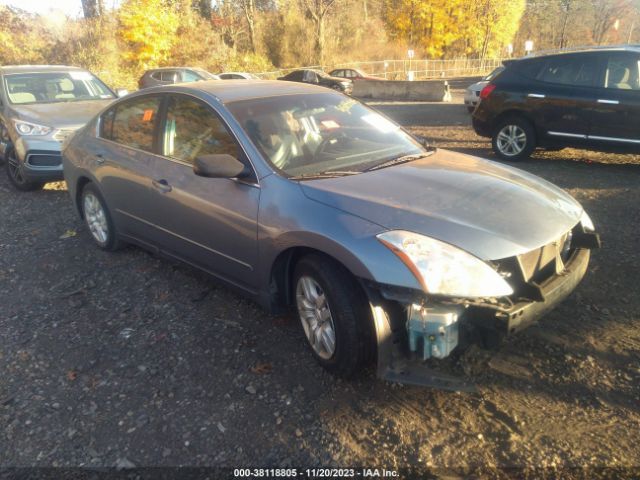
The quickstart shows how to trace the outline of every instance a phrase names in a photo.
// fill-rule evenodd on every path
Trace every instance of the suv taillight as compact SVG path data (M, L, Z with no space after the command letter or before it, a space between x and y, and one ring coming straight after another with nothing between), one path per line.
M496 86L497 85L489 84L488 85L484 87L480 93L480 99L484 100L485 99L490 96L493 91L495 90Z

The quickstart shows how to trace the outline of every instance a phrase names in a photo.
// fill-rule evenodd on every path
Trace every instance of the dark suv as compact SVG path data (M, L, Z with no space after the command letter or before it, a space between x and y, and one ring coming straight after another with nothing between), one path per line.
M517 160L528 157L537 146L552 150L568 147L627 153L640 153L640 46L607 47L525 58L506 62L504 71L487 85L481 92L481 102L473 114L473 127L479 135L492 138L493 151L502 159Z
M155 86L209 80L221 80L218 76L200 68L188 67L164 67L145 71L138 83L139 89Z
M353 89L353 82L350 80L345 78L333 77L320 70L310 69L303 69L293 71L282 77L278 78L278 80L291 81L315 84L333 89L347 94L351 94Z

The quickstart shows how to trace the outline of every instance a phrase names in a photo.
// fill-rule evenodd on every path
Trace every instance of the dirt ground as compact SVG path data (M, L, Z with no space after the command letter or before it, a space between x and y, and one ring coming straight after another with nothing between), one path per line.
M604 247L594 254L587 276L576 292L539 324L516 336L498 352L471 351L461 360L479 387L477 393L455 393L383 383L371 371L348 383L324 374L307 350L300 327L293 318L271 316L202 273L130 246L114 255L97 250L73 209L63 183L37 193L16 193L0 174L0 469L14 466L115 467L150 466L305 467L359 467L397 469L405 476L536 478L638 478L640 467L640 158L568 150L538 154L517 166L560 185L583 203L601 234ZM468 117L456 91L456 102L449 104L380 104L376 107L442 147L491 158L488 142L472 133Z

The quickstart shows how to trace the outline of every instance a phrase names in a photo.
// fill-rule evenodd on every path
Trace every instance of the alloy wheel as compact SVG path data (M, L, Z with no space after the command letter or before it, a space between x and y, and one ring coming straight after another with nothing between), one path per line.
M7 157L7 166L11 177L16 184L21 185L26 184L26 180L23 174L20 163L12 150Z
M519 125L505 125L499 132L497 136L496 143L497 147L502 154L508 157L516 156L523 152L527 144L527 136L524 130Z
M299 278L296 288L296 296L298 313L306 336L315 353L321 358L325 360L329 359L334 355L336 347L336 337L335 328L331 312L327 298L323 290L316 280L309 276L303 276Z
M99 199L91 192L89 192L84 195L83 202L83 209L86 222L92 235L97 242L101 244L106 244L109 237L109 228L105 211Z

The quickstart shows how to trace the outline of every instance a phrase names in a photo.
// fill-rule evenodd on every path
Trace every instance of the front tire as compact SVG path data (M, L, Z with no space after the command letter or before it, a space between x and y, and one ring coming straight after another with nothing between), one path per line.
M492 145L494 153L501 159L509 161L518 161L528 158L534 150L536 145L535 132L533 126L526 119L519 117L509 117L501 122L495 130L492 139Z
M94 242L102 249L109 251L114 251L120 248L122 244L117 235L117 232L107 205L97 187L91 183L87 183L84 187L81 194L81 207L84 220Z
M314 254L302 258L296 265L293 280L296 308L302 327L312 352L319 364L330 373L343 377L350 377L359 372L372 359L375 348L373 322L366 296L353 276L342 266L328 257Z
M26 178L24 174L22 164L18 159L14 149L9 147L5 153L5 165L7 176L11 184L17 189L24 192L38 190L44 186L44 183L31 181Z

